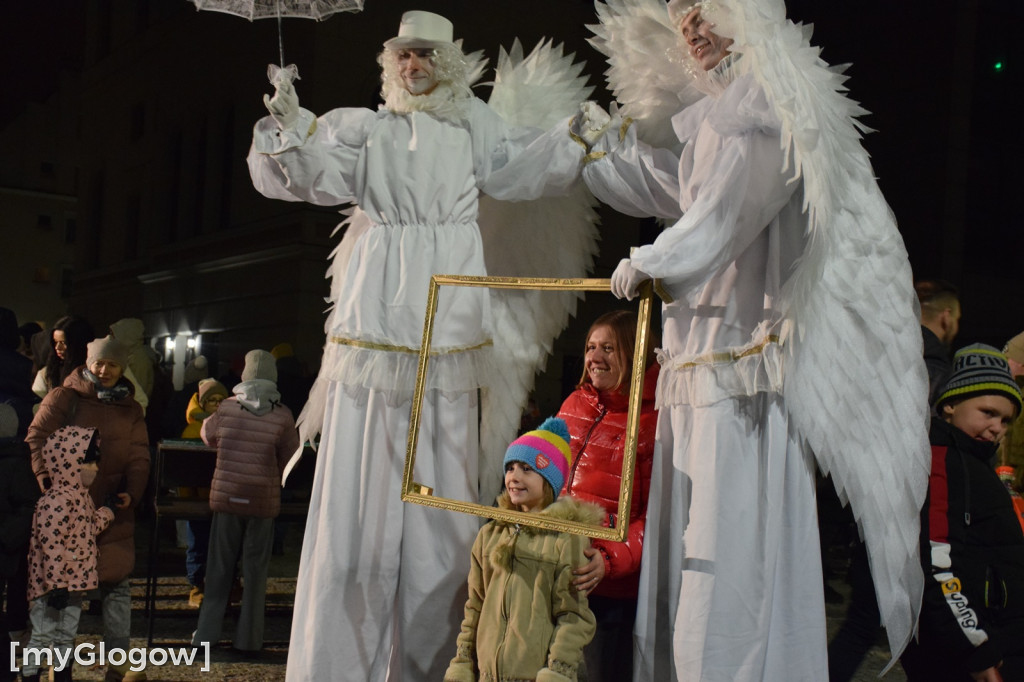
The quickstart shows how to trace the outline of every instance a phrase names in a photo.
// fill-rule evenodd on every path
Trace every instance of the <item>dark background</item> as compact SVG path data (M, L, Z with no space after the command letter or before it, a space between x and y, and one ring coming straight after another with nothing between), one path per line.
M77 205L73 282L62 311L88 309L102 322L122 316L111 302L134 308L154 334L173 332L181 312L208 295L208 286L184 293L172 303L154 295L146 273L184 267L251 247L255 237L272 246L285 244L286 225L306 247L301 267L310 267L331 248L336 211L263 199L250 187L244 162L251 123L264 114L265 64L279 60L276 21L253 21L212 12L198 12L186 0L65 0L47 3L6 3L0 25L3 101L0 117L4 156L0 161L3 188L32 189L38 182L28 174L11 172L12 155L44 146L48 132L25 124L35 102L57 110L56 128L73 130L73 142L46 152L59 164L75 165L74 181L66 184ZM981 340L999 346L1024 328L1024 318L1014 296L1024 284L1020 266L1022 231L1015 200L1022 187L1019 93L1024 89L1024 46L1015 36L1024 14L1020 0L865 2L789 0L790 18L815 24L814 42L830 64L848 64L850 94L870 112L862 120L875 131L864 138L881 187L897 218L916 278L946 278L961 289L964 313L957 346ZM375 57L383 40L395 34L402 10L427 9L450 17L467 50L484 49L494 65L499 44L507 47L517 35L528 49L544 36L561 40L586 63L598 100L607 105L611 95L603 88L604 60L585 42L595 16L592 2L580 0L420 1L367 0L364 12L337 14L321 23L291 18L283 21L285 61L298 63L303 79L296 85L303 105L318 113L337 106L376 106L379 83ZM654 238L656 227L602 210L602 250L594 276L606 276L631 245ZM322 340L318 306L303 310L301 323L313 329L304 343L313 353ZM187 326L226 333L239 323L211 314ZM297 321L285 314L265 332L267 348ZM24 228L10 221L6 201L0 205L0 230L12 237ZM133 151L124 143L125 130L141 129L142 147ZM310 284L294 284L294 297L316 299Z

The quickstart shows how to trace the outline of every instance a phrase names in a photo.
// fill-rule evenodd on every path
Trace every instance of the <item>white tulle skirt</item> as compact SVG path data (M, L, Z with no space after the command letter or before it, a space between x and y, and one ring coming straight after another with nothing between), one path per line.
M362 682L440 680L453 654L466 596L466 580L472 543L481 523L476 517L401 502L400 494L410 413L410 401L393 408L386 392L369 390L352 396L337 383L329 384L327 408L301 556L286 676L290 682L321 680ZM451 397L431 390L424 395L415 479L425 483L434 482L439 495L476 502L478 433L476 392Z

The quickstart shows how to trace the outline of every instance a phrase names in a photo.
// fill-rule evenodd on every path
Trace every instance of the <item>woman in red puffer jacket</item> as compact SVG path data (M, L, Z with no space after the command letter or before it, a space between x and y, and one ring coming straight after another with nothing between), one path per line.
M577 388L564 402L558 414L569 426L573 459L561 493L601 505L608 512L603 525L612 527L616 524L626 430L631 369L636 339L637 315L631 311L617 310L605 314L596 319L587 334L583 374ZM655 440L657 417L654 400L659 367L653 358L653 338L648 348L628 531L625 542L594 540L586 554L590 562L578 569L575 583L580 590L588 593L589 604L597 619L597 633L584 652L589 682L630 679L632 675L632 634L637 604L640 565Z

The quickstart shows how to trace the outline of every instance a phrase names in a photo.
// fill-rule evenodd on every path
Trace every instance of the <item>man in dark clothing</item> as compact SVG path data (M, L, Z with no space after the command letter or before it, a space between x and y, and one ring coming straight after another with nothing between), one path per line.
M924 356L929 376L929 403L934 405L939 390L944 386L951 372L950 347L959 330L959 323L961 312L958 291L953 285L942 280L922 280L915 283L915 288L921 308L921 321L924 346Z
M0 307L0 402L7 402L17 413L19 428L18 435L23 437L32 418L32 406L37 400L31 389L34 371L32 361L17 351L20 341L16 316L10 309Z

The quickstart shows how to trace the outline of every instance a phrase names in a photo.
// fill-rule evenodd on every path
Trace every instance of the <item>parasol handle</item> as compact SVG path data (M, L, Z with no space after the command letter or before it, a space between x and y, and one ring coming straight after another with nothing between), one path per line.
M280 65L283 70L285 67L285 63L283 51L282 19L281 14L281 0L277 0L276 4L277 16L279 47Z

